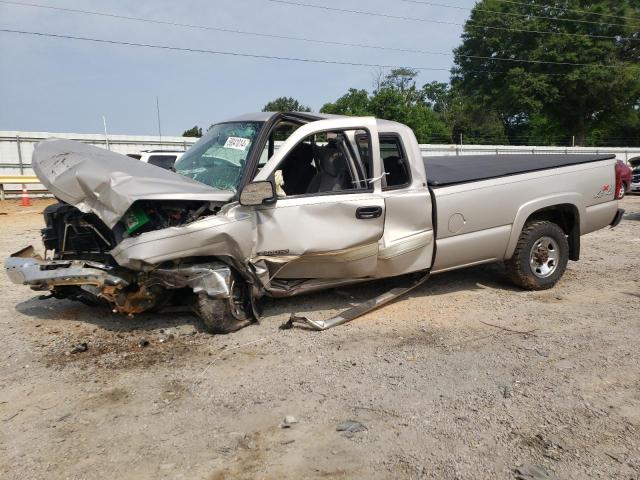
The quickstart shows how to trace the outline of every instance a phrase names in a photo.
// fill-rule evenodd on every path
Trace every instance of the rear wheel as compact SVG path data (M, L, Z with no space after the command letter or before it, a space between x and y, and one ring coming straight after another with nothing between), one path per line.
M569 247L567 238L563 230L555 223L548 221L536 221L525 224L512 258L506 262L507 269L513 282L524 289L533 290L541 290L553 287L565 271L568 260Z
M245 282L233 275L232 275L229 298L220 299L212 298L205 292L199 292L196 299L195 306L195 311L202 321L206 329L210 333L224 334L233 332L245 327L252 323L253 319L249 295L249 290Z

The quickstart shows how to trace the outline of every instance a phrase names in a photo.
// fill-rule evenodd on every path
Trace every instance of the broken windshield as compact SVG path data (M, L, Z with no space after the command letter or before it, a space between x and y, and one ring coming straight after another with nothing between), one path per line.
M213 125L202 139L195 144L176 162L175 169L177 173L218 189L236 192L250 151L257 136L263 124L262 122L233 122Z

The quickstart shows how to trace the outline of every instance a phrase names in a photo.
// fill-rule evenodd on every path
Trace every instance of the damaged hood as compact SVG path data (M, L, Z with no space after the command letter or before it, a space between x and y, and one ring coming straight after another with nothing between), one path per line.
M59 199L76 207L86 213L93 212L110 228L112 229L136 200L192 200L222 202L229 202L234 196L233 192L216 189L168 170L116 153L100 148L70 140L51 139L39 143L34 150L32 161L33 170L46 188Z

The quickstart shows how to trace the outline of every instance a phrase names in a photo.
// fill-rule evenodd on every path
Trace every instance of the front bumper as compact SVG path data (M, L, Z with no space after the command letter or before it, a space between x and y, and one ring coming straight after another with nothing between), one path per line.
M5 269L10 280L15 284L30 285L33 290L48 290L56 286L85 285L91 285L101 288L107 286L121 288L126 287L130 282L111 273L112 267L95 262L76 260L72 261L66 260L44 260L35 253L32 247L28 247L5 259Z
M114 294L130 286L129 290L133 292L157 286L170 290L188 288L197 294L203 292L213 298L228 298L231 290L231 270L227 265L220 262L212 262L179 266L175 268L158 268L146 273L128 271L127 269L116 268L95 262L78 260L43 260L30 246L14 254L5 260L5 269L10 280L15 284L28 285L34 290L43 291L59 286L92 286L97 288L91 290L108 299L113 300Z

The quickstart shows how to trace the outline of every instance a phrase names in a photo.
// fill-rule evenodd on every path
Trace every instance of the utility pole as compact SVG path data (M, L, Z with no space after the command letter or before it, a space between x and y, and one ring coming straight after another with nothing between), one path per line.
M107 150L110 150L110 147L108 138L107 127L106 118L103 114L102 118L103 120L104 133L105 137L105 142Z
M157 95L156 97L157 116L158 128L159 140L161 148L162 150L162 139L161 126L160 113L159 102L159 98Z
M572 138L572 147L575 147L575 135L573 135Z
M462 147L463 143L463 135L464 134L460 133L460 144Z

